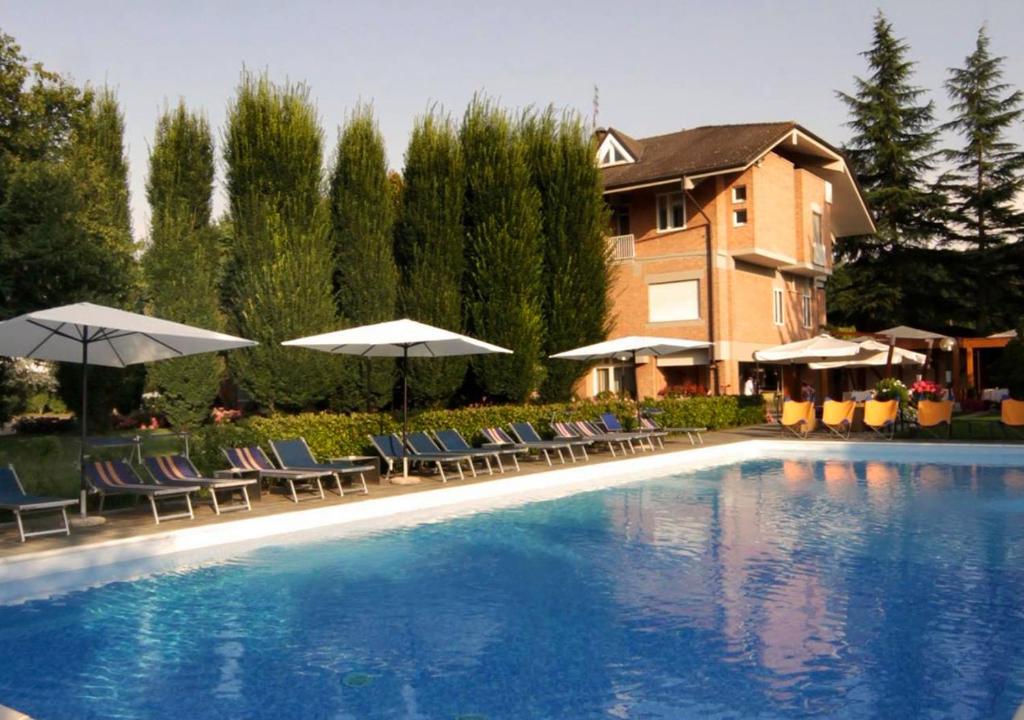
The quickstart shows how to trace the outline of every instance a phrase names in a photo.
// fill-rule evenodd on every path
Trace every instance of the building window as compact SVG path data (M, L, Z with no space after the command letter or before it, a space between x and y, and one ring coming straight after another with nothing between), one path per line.
M685 229L685 198L682 192L661 194L657 196L657 231L663 231Z
M624 369L620 366L602 366L594 369L594 382L593 389L594 395L598 395L602 393L610 393L617 394L622 386L624 377Z
M745 185L740 185L732 188L732 203L744 203L747 199L747 189Z
M813 257L815 264L825 266L825 249L822 228L822 214L816 211L812 213L812 243Z
M776 325L784 325L784 294L782 289L777 289L773 289L773 323Z
M833 187L831 182L825 180L824 184L824 188L825 202L831 204L833 201Z
M739 227L743 226L747 224L747 209L739 209L734 211L733 212L733 227Z
M805 291L802 296L802 310L803 328L812 328L812 297L810 291Z
M699 319L699 280L686 280L682 281L651 284L648 287L649 322L663 322L693 320Z
M617 205L611 207L611 222L614 235L619 236L630 234L630 222L629 207L626 205Z
M602 167L632 162L633 160L622 146L617 142L613 136L609 133L605 138L598 150L598 165Z

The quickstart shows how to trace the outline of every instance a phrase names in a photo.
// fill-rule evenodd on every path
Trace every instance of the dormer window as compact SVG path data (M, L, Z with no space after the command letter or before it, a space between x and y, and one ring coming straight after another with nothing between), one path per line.
M631 163L635 161L620 142L616 140L613 134L609 132L605 137L598 149L597 158L599 167L604 167L622 164Z

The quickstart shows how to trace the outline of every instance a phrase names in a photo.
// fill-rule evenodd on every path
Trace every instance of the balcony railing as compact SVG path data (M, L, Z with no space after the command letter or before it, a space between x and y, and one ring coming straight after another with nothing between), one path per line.
M614 236L606 238L611 250L613 260L625 260L635 258L635 239L633 234Z

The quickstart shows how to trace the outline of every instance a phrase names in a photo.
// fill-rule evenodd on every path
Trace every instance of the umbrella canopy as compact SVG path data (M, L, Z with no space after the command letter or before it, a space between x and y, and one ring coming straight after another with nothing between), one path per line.
M772 363L785 363L790 362L797 363L834 358L847 358L855 356L861 351L860 344L835 338L827 334L822 334L812 338L772 347L754 352L754 359L759 362Z
M810 368L816 370L886 366L889 362L889 356L890 346L875 340L867 339L859 342L861 350L856 356L835 360L812 362L808 364ZM891 364L922 365L926 362L926 355L897 347L893 349Z
M402 358L401 368L403 387L403 475L407 475L408 465L405 453L405 442L408 432L408 399L407 366L409 357L438 357L513 352L507 349L466 336L408 319L402 319L363 326L285 341L283 345L309 348L335 354L344 354L365 357L387 357Z
M876 333L874 334L895 339L920 340L931 340L933 341L947 339L948 336L907 326L896 326Z
M304 347L332 353L372 357L430 357L453 356L493 353L512 353L510 350L446 330L408 319L373 324L286 341L282 345Z
M664 337L648 336L627 336L566 351L549 356L555 358L587 361L619 357L625 355L649 355L660 356L678 353L689 350L709 348L711 343L702 341L695 341Z
M626 336L558 353L550 356L552 358L589 361L612 358L631 357L633 362L634 385L637 389L637 421L639 427L641 412L638 385L636 359L638 355L664 356L697 349L705 349L711 347L711 343L703 341L694 341L667 337L647 336Z
M255 342L238 337L86 302L27 313L0 323L0 355L80 363L82 370L82 410L80 420L82 446L80 451L81 473L81 515L86 516L86 488L84 458L87 439L87 365L118 367L190 355L253 346Z

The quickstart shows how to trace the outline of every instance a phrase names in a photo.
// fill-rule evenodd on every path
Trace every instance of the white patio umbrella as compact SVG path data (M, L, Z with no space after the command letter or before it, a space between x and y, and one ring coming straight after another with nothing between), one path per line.
M812 338L793 342L768 348L754 352L753 356L756 361L768 363L796 363L809 362L833 358L849 358L857 355L862 348L856 343L835 338L827 334L822 334Z
M459 356L494 353L512 353L510 350L446 330L408 319L398 320L363 326L285 341L283 345L309 348L335 354L344 354L365 357L385 357L402 358L401 370L403 389L403 475L407 475L408 467L405 455L405 442L408 431L408 392L407 373L408 357L430 357Z
M895 348L891 362L889 358L890 346L876 340L866 339L858 342L862 350L857 355L846 358L813 362L809 363L809 367L814 370L822 370L844 368L875 367L883 366L889 363L903 365L923 365L927 359L924 354L915 352L901 348Z
M944 335L903 325L899 325L876 333L877 335L889 338L889 360L886 364L887 370L887 375L891 375L891 367L894 363L894 357L896 349L896 339L927 341L928 355L930 355L933 343L937 341L949 341L953 339ZM927 366L927 355L926 360L923 364Z
M648 336L626 336L558 353L550 356L551 358L590 361L605 359L632 358L634 375L634 383L639 397L637 374L637 355L662 356L711 347L711 343L704 341L694 341L668 337ZM641 410L639 400L637 396L637 418L639 423Z
M87 440L87 404L88 400L87 365L119 367L202 353L246 347L256 345L254 341L96 304L84 302L28 313L0 323L0 355L79 363L82 371L82 407L80 421L82 446L80 452L81 474L81 516L85 519L87 489L84 458Z

